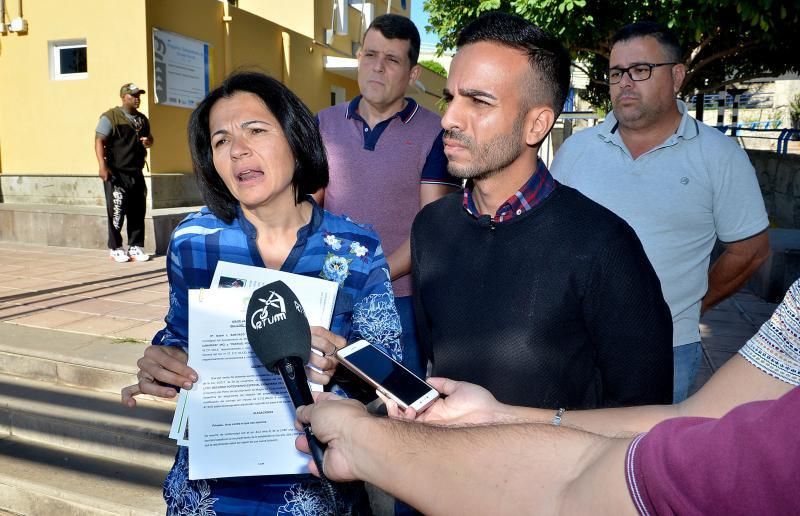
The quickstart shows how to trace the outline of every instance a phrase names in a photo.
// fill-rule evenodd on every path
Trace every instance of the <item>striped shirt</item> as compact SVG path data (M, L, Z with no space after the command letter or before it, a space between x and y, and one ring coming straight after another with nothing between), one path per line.
M778 379L793 385L800 385L800 279L791 285L783 301L777 308L769 320L764 323L759 330L739 351L740 355L762 371Z

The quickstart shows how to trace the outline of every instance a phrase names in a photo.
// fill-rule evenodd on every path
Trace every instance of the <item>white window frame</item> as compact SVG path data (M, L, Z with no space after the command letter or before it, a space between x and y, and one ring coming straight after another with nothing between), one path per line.
M63 50L77 48L87 48L87 44L85 39L76 39L72 40L49 41L48 45L49 49L50 73L52 80L78 80L88 78L88 63L87 66L87 72L71 73L62 73L60 69L61 60L60 57L60 51Z
M344 102L346 99L346 92L345 88L334 85L330 85L330 90L334 97L334 104L331 105L337 105Z

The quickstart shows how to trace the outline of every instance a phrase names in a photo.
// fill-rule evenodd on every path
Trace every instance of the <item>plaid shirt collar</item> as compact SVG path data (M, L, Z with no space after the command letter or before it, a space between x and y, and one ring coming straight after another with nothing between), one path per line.
M532 209L544 200L556 187L556 183L543 161L539 159L535 170L530 178L518 191L499 207L491 220L496 223L506 222L517 216ZM463 200L463 207L469 214L476 218L481 216L475 205L472 195L472 186L469 182L464 189Z

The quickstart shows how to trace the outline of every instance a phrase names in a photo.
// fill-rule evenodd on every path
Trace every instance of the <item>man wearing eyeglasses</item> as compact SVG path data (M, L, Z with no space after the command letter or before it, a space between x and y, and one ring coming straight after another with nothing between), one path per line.
M686 398L701 361L699 325L700 315L738 290L768 256L767 216L754 170L746 154L733 139L689 116L686 104L675 98L686 75L677 38L666 27L650 22L639 22L624 27L613 37L608 79L613 110L601 125L577 133L566 141L555 157L551 172L557 180L578 190L618 214L634 228L661 281L663 292L673 317L674 403ZM725 250L709 269L710 256L717 238L725 245Z

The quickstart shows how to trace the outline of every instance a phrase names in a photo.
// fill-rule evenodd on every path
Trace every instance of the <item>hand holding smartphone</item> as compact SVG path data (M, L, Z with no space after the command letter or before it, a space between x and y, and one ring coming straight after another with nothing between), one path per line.
M338 360L354 373L376 388L380 392L393 400L403 409L411 408L418 412L423 411L439 397L439 393L431 386L399 363L365 340L360 340L336 351Z

